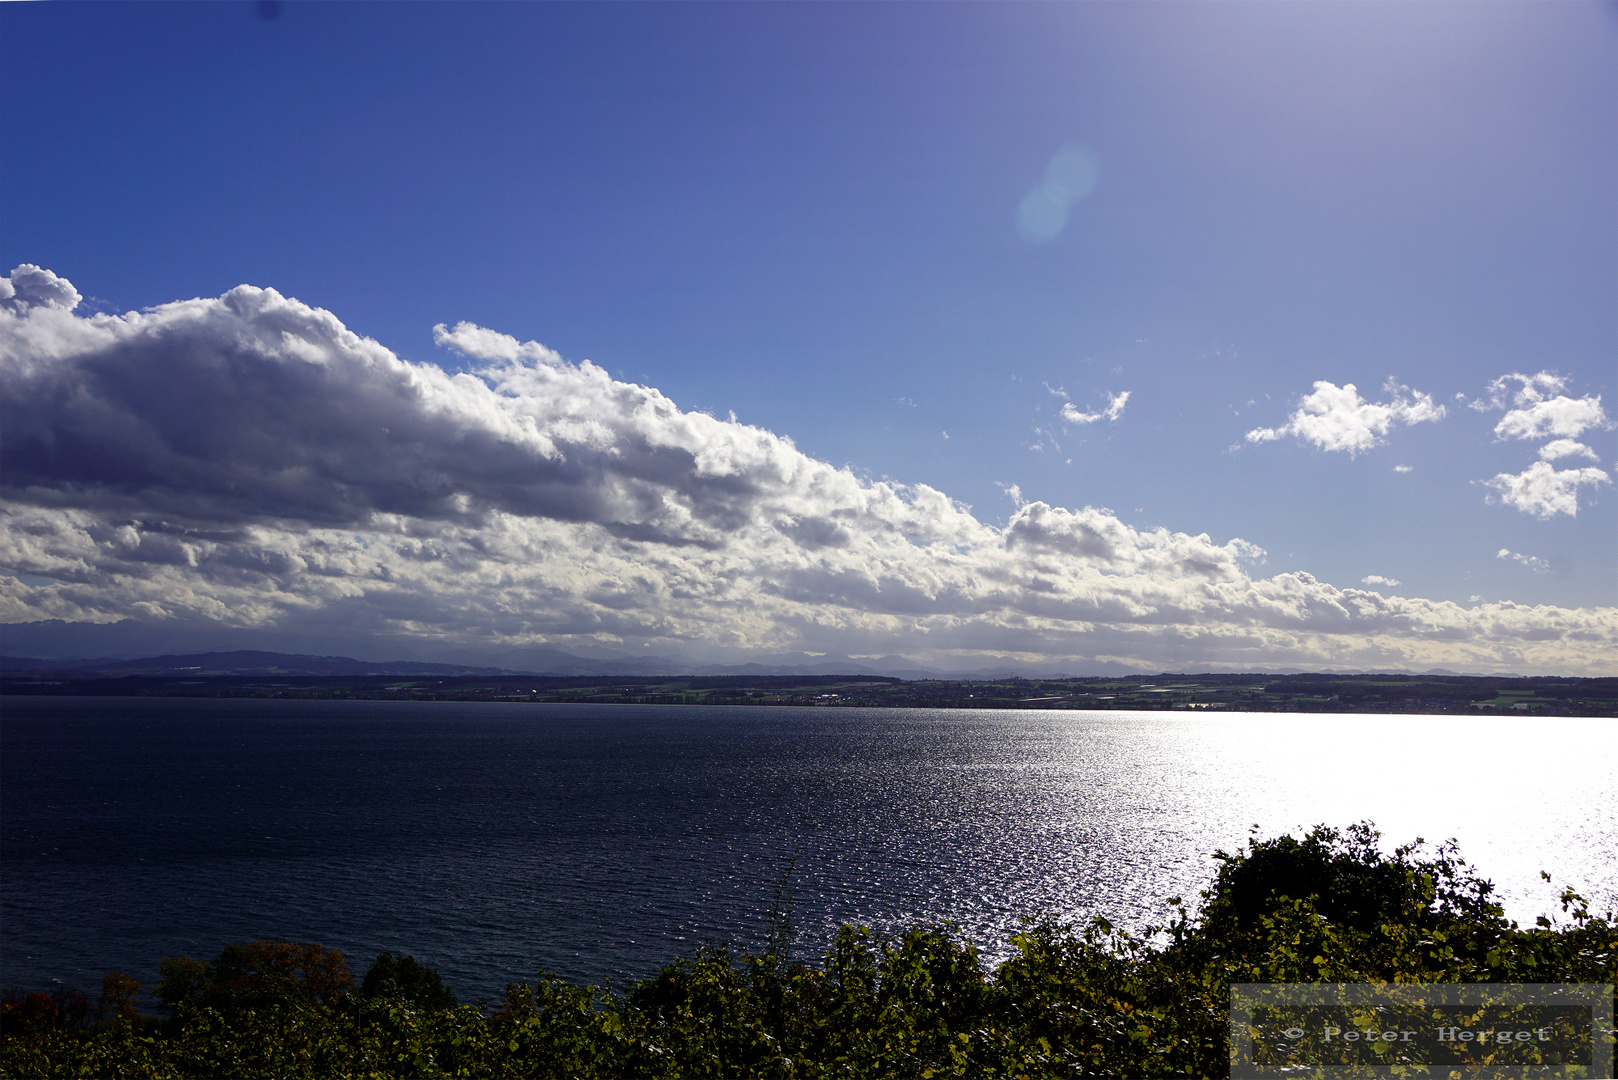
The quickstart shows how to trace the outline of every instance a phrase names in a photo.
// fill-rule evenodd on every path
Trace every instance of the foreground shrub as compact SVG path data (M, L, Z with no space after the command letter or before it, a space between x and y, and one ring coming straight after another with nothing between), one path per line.
M367 999L407 1003L428 1010L454 1009L458 1003L453 993L446 988L437 972L417 962L413 956L396 956L388 952L381 953L365 976L361 988L361 994Z
M695 951L619 996L545 977L510 986L494 1012L458 1005L436 974L410 957L381 954L357 990L340 953L313 945L263 941L230 946L212 963L169 957L154 995L170 1016L161 1022L132 1010L133 979L109 976L98 1009L76 995L6 995L0 1075L19 1077L621 1077L1195 1077L1228 1075L1227 995L1233 982L1618 982L1618 928L1567 890L1560 915L1524 930L1504 918L1488 882L1459 860L1451 844L1426 855L1419 841L1383 856L1376 831L1365 825L1249 842L1241 853L1218 853L1219 869L1195 914L1174 898L1170 923L1133 936L1098 918L1083 928L1031 919L1013 939L1013 956L991 972L951 924L914 927L889 940L844 926L817 967L787 960L785 911L772 907L770 945L755 955L716 945Z

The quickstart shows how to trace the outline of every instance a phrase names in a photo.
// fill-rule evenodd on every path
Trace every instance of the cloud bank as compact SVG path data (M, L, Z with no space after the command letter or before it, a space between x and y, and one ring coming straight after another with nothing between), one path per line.
M122 315L77 316L78 292L49 271L22 266L0 288L0 561L0 621L143 622L364 636L439 645L606 645L723 658L786 651L903 654L925 663L964 665L1009 658L1059 669L1112 660L1144 668L1429 667L1608 673L1618 640L1618 611L1490 604L1473 607L1333 586L1299 571L1260 577L1263 551L1242 540L1130 526L1104 508L1022 503L1002 528L931 487L868 480L800 453L787 438L754 426L684 411L655 389L615 380L598 367L469 323L438 327L436 341L471 361L463 374L403 359L319 309L254 286ZM1429 409L1416 394L1405 415Z

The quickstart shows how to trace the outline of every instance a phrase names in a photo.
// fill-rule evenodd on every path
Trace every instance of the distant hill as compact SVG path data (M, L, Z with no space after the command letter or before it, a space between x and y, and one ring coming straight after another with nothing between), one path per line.
M526 674L565 675L621 675L644 676L688 674L694 669L691 664L655 656L624 657L615 659L582 657L548 646L534 646L487 654L488 659L496 663L504 670Z
M365 660L339 655L315 655L250 649L166 654L148 657L48 658L0 655L0 671L14 675L55 673L74 677L167 676L297 676L301 677L534 675L539 676L618 676L634 678L673 676L771 678L775 677L866 676L911 680L952 679L994 680L1140 676L1148 674L1121 664L1080 662L1059 669L1010 664L972 670L929 668L900 655L856 660L847 656L794 653L766 655L753 662L718 664L679 658L615 654L593 657L576 655L550 646L533 646L500 651L448 650L458 662L411 660ZM1285 668L1246 673L1282 676L1305 674L1299 669ZM1446 678L1457 673L1437 668L1421 675ZM1416 672L1378 672L1405 678Z
M407 660L373 661L343 656L292 654L260 650L236 650L162 655L135 659L0 657L0 671L15 673L49 673L109 677L128 675L171 676L265 675L316 676L400 675L405 676L508 674L574 676L610 675L632 677L675 676L784 676L869 675L908 679L1042 677L1078 674L1093 675L1139 674L1123 665L1101 665L1102 670L1053 673L1007 665L968 671L931 669L899 655L858 661L837 655L788 654L766 657L758 662L718 664L655 656L583 657L544 645L478 654L460 653L461 659L486 661L454 663Z
M407 676L500 674L502 669L408 661L373 662L338 656L310 656L247 650L180 655L167 655L133 660L99 659L44 660L29 658L0 658L0 668L8 672L51 673L111 677L127 675L206 676L239 675L332 676L381 675Z

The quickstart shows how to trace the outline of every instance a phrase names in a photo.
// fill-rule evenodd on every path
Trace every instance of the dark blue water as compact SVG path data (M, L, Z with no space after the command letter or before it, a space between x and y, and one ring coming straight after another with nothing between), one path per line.
M1541 866L1610 898L1618 872L1610 769L1569 776L1568 765L1516 760L1518 801L1476 798L1479 762L1355 759L1354 740L1426 737L1438 748L1479 733L1476 719L1353 717L1349 747L1326 750L1319 718L1098 713L8 698L0 715L0 985L96 987L107 969L151 979L162 955L214 956L225 942L265 937L318 942L344 950L360 973L380 950L406 951L441 971L462 998L495 997L506 982L546 972L622 986L707 939L759 944L766 906L793 853L797 949L818 956L836 925L852 921L887 930L918 920L952 918L991 955L1002 954L1019 917L1042 911L1073 919L1099 913L1134 927L1164 914L1167 895L1193 895L1211 874L1213 848L1239 846L1254 822L1270 834L1319 821L1379 820L1393 841L1460 834L1464 852L1493 874L1526 915L1546 908L1548 890L1534 891ZM1599 763L1614 747L1611 722L1563 721ZM1595 784L1588 808L1547 808L1546 793Z

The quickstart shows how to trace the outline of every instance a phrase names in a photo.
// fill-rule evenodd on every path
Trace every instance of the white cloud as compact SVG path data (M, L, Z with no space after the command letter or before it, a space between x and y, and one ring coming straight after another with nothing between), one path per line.
M1395 466L1393 471L1402 474L1413 472L1415 467L1407 464L1401 464Z
M1576 517L1578 507L1578 489L1584 485L1597 486L1612 482L1606 471L1593 467L1564 470L1557 470L1546 461L1537 461L1520 474L1501 473L1481 483L1495 491L1499 500L1510 506L1544 519L1563 513Z
M82 298L71 283L52 272L31 264L22 264L14 270L8 278L0 279L0 306L15 312L23 312L35 306L69 312L78 307Z
M558 366L565 363L557 353L536 342L520 343L513 337L462 321L451 330L441 323L433 327L433 336L436 344L453 349L473 358L510 363L529 363Z
M0 565L0 621L142 619L143 625L274 631L285 640L370 640L442 646L609 645L710 657L786 651L903 654L940 665L1118 659L1144 667L1449 667L1589 673L1610 671L1618 651L1618 611L1491 604L1473 607L1333 586L1298 571L1261 577L1262 551L1244 540L1129 526L1107 509L1031 502L1007 484L1016 509L1005 527L988 524L935 488L871 480L804 455L788 439L757 427L682 410L663 395L531 343L462 322L437 338L476 361L467 373L404 360L321 310L255 287L124 315L75 315L70 284L32 270L13 275L0 307Z
M1393 397L1388 403L1370 403L1361 398L1353 383L1339 387L1328 381L1315 381L1313 391L1301 400L1298 407L1282 427L1253 429L1245 435L1248 442L1274 441L1289 435L1328 451L1346 451L1352 456L1382 444L1389 430L1395 423L1410 424L1443 419L1446 407L1434 403L1431 395L1411 390L1390 377L1383 389Z
M1400 580L1373 574L1362 578L1362 583L1369 585L1376 586L1395 587L1401 584Z
M1501 548L1497 554L1497 558L1514 561L1537 573L1547 573L1550 568L1549 563L1545 560L1534 556L1513 552L1506 548Z
M1496 492L1500 502L1545 519L1560 513L1577 515L1579 487L1610 483L1609 475L1597 467L1556 471L1549 463L1567 457L1581 457L1600 463L1595 450L1576 439L1588 430L1613 427L1597 394L1576 398L1566 396L1567 378L1545 371L1530 375L1514 372L1498 377L1487 386L1486 397L1469 405L1480 412L1511 407L1494 427L1495 438L1525 440L1552 438L1537 451L1540 460L1520 474L1501 473L1480 483Z
M1571 439L1558 439L1541 446L1538 453L1541 460L1552 461L1566 457L1579 456L1599 463L1599 457L1591 447Z
M1104 409L1092 412L1082 412L1071 401L1064 404L1059 415L1066 422L1073 424L1090 424L1101 420L1116 421L1122 414L1131 395L1131 391L1124 391L1118 394L1108 394L1108 404Z
M1037 437L1035 441L1029 444L1029 450L1042 453L1049 444L1050 449L1059 454L1063 451L1055 438L1054 432L1040 427L1033 427L1033 432Z
M1560 395L1507 412L1495 427L1496 437L1524 440L1556 436L1572 441L1589 429L1608 427L1609 423L1598 395L1575 399Z
M1542 371L1532 375L1514 372L1503 375L1491 381L1486 388L1485 397L1471 402L1469 408L1479 411L1488 411L1506 408L1508 403L1523 406L1544 400L1553 395L1560 394L1566 387L1566 379L1548 371ZM1457 393L1457 398L1464 398L1464 394Z

